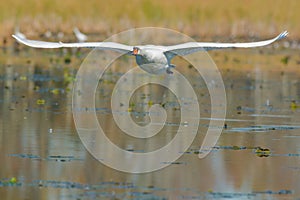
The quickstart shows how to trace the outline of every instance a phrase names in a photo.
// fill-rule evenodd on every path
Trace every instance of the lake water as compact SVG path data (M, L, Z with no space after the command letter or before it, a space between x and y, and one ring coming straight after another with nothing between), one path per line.
M71 51L57 50L38 50L20 46L18 51L10 47L0 52L0 115L1 119L0 138L0 191L1 199L212 199L295 199L300 198L300 87L300 61L299 50L266 48L247 50L212 51L210 54L220 70L226 90L227 111L224 129L216 145L204 159L198 159L199 150L210 120L210 100L204 81L187 62L179 58L174 59L178 69L191 83L198 97L200 106L199 127L196 138L187 150L178 160L171 162L169 166L153 172L138 174L121 172L105 165L96 159L86 150L77 133L74 122L72 110L72 99L75 77L81 63L90 50ZM107 136L110 140L126 151L143 153L163 147L175 137L180 124L180 105L174 94L163 87L151 84L139 88L130 100L129 110L132 120L141 125L149 123L147 112L151 105L157 103L163 106L167 111L167 122L160 133L149 139L141 139L133 138L125 134L117 127L112 115L110 103L110 96L117 81L134 63L133 58L124 56L120 61L129 65L124 69L118 64L107 71L96 90L95 105L97 117ZM109 150L102 149L105 155L114 156ZM133 163L134 166L142 166L148 163Z

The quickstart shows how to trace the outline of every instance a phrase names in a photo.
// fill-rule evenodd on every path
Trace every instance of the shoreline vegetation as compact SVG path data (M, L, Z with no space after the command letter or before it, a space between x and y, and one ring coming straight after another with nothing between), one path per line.
M219 1L203 1L185 0L184 2L179 0L168 1L148 0L133 0L129 1L125 0L113 1L108 2L104 0L75 1L69 0L62 1L56 0L29 0L25 1L15 0L8 3L4 1L0 1L0 37L13 41L10 36L16 27L29 38L38 38L47 31L54 33L62 32L66 35L72 34L73 27L77 27L86 34L99 35L98 39L104 39L118 32L137 27L162 27L176 30L186 34L196 39L204 39L227 38L227 40L238 38L244 39L255 38L267 38L272 37L287 29L290 33L289 40L300 40L300 13L298 10L300 7L300 1L292 0L286 1L280 0L276 1L270 0L260 1L262 0L242 1L237 0Z

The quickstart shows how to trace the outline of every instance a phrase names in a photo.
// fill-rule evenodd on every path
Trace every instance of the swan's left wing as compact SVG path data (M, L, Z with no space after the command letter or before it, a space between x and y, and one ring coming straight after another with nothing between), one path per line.
M52 42L47 42L43 41L31 40L24 38L19 37L15 35L12 35L17 41L28 46L36 48L65 48L63 47L70 48L97 48L105 50L109 50L116 51L122 53L127 53L132 51L133 50L133 46L126 45L118 43L112 42L90 42L76 43L72 43Z
M286 37L289 33L286 31L284 31L276 37L272 39L263 41L256 42L242 43L209 43L203 42L205 43L193 42L185 43L177 45L169 46L166 47L165 54L169 59L177 55L182 56L190 54L199 51L204 51L216 49L231 48L248 48L264 46Z

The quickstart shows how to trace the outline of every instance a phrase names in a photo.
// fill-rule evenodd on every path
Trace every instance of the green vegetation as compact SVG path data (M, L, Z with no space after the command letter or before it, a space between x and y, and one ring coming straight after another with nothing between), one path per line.
M243 1L236 0L220 1L214 0L210 1L200 0L196 1L192 0L169 0L165 1L153 0L123 0L113 1L99 0L79 1L67 0L63 1L53 0L15 0L8 3L7 1L0 1L0 20L1 36L8 36L18 23L22 31L32 36L36 36L47 29L54 31L60 30L70 34L74 26L77 26L85 32L93 32L109 34L122 30L135 27L148 26L158 26L175 29L186 33L193 36L220 36L230 34L234 36L252 36L264 37L272 35L286 29L292 33L290 37L297 37L300 33L300 13L298 10L300 7L300 1L292 0L287 1L281 0L267 0L263 1L259 0Z

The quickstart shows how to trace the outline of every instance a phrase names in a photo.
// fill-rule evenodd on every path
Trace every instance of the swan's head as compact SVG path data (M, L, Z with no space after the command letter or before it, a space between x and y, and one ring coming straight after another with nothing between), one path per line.
M132 55L136 55L134 56L139 55L141 54L141 52L140 48L137 47L133 47Z

